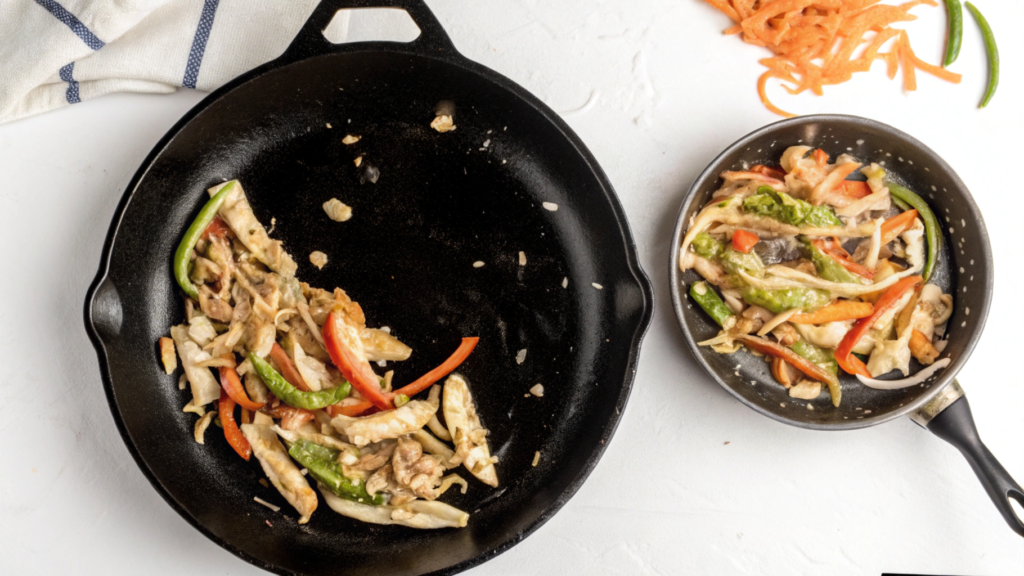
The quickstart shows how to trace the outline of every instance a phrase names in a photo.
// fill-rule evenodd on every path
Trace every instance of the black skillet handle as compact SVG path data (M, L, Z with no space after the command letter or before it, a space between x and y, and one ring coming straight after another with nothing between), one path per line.
M279 60L290 62L321 55L362 49L363 42L336 44L332 43L325 38L323 32L340 9L370 8L396 8L406 11L422 33L410 43L382 43L406 52L451 59L461 58L444 29L423 0L322 0Z
M1024 508L1024 492L980 439L967 399L958 383L955 380L932 401L912 416L915 421L955 447L963 454L993 502L1013 531L1024 537L1024 521L1018 517L1010 503L1012 497Z

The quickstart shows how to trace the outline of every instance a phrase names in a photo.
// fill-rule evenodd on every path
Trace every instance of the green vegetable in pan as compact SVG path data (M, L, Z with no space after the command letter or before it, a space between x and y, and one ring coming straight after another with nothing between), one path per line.
M917 211L924 224L927 245L926 260L922 275L926 282L931 276L938 257L938 252L942 242L941 224L927 203L919 195L900 185L893 183L887 183L891 195L894 199L902 201Z
M727 318L733 315L732 311L721 299L718 295L706 282L700 281L692 284L690 288L689 294L698 304L719 326L723 326Z
M315 455L329 449L303 439L299 439L290 446L288 451L289 455L303 466L308 469L310 475L325 486L332 492L340 497L365 504L380 505L386 503L383 494L376 494L372 496L368 494L362 481L349 479L343 474L341 465L333 460L319 457Z
M225 185L204 205L199 214L187 230L176 251L173 262L174 275L179 285L189 297L198 300L198 292L189 276L189 268L193 251L199 239L216 216L218 211L228 195L234 189L236 181L231 181Z
M338 403L349 395L351 385L346 381L337 387L316 392L304 392L297 389L291 384L267 362L250 351L248 356L257 373L271 392L283 402L291 406L308 410L316 410Z
M857 277L846 269L835 259L826 254L820 250L806 237L802 237L801 240L805 246L809 253L811 262L813 263L817 272L818 276L826 280L839 283L849 283L860 284L861 282Z
M742 289L743 300L749 304L763 307L776 314L794 308L800 308L806 312L810 312L829 304L831 300L831 296L828 291L809 288L792 288L772 290L762 289L747 286Z

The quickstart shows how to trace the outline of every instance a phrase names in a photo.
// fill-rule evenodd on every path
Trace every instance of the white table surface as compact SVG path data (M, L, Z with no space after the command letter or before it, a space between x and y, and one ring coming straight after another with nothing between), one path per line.
M958 452L907 419L852 433L811 432L776 423L742 406L705 375L686 349L669 302L667 280L669 236L679 203L692 180L721 149L753 129L778 119L759 105L754 88L763 51L720 34L727 20L699 0L579 0L572 2L431 0L430 4L462 53L514 79L563 115L605 168L629 216L644 268L656 287L655 316L643 347L634 390L617 434L590 479L560 513L525 541L472 572L476 574L536 573L553 574L874 574L889 572L1004 575L1024 573L1024 541L1010 532ZM166 505L136 467L115 428L101 385L95 354L82 325L83 300L117 201L149 149L203 94L183 90L171 96L114 95L0 127L0 235L5 270L0 287L0 506L0 573L253 574L260 572L203 537ZM946 159L970 187L985 216L995 255L994 303L984 336L959 378L966 389L983 439L1011 473L1024 482L1024 373L1020 368L1024 265L1020 264L1024 186L1019 175L1024 127L1024 41L1008 23L1024 19L1024 3L978 0L998 34L1003 60L1002 85L988 110L976 110L985 80L983 48L976 26L966 17L964 49L955 69L966 74L959 87L919 74L920 91L907 95L885 77L883 65L822 97L776 95L778 105L800 112L844 112L887 122L921 139ZM920 7L918 21L908 24L918 54L935 63L942 49L944 10Z

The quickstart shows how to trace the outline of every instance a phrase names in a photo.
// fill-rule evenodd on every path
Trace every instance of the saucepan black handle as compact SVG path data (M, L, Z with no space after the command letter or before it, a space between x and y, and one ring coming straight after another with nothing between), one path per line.
M461 58L441 24L422 0L322 0L278 61L291 62L325 54L364 50L367 44L372 44L379 48L387 45L387 49L437 57L448 60ZM406 11L422 33L410 43L381 42L365 42L333 44L324 37L323 32L340 9L356 9L359 8L394 8Z
M980 438L966 397L961 395L928 420L926 428L958 449L967 460L993 502L1010 527L1019 535L1024 536L1024 521L1018 517L1009 500L1014 499L1024 508L1024 492L984 444Z

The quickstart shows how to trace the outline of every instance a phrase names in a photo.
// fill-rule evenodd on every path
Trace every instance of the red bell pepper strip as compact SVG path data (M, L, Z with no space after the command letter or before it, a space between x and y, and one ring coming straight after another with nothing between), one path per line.
M252 450L251 446L236 424L234 417L234 409L236 404L227 393L227 391L222 388L218 406L219 417L224 431L225 437L230 446L244 459L248 461L251 456Z
M281 375L291 384L302 391L311 391L292 361L283 348L276 341L272 347L270 355L280 369Z
M780 168L769 167L761 164L757 164L750 168L750 172L760 173L771 177L781 181L786 177L786 172Z
M871 315L858 321L844 337L835 350L835 357L840 367L845 371L851 374L859 374L869 378L872 377L863 363L853 355L852 350L859 341L884 313L893 308L905 293L924 281L921 275L904 278L897 282L886 290L874 305L874 309Z
M323 336L327 350L334 364L357 391L373 405L382 409L392 408L391 400L382 393L379 380L366 359L357 357L353 350L358 335L353 328L347 325L341 315L331 311L323 327Z
M732 245L735 250L744 253L749 253L753 246L759 242L759 238L756 234L741 229L735 231L732 238Z
M854 200L863 198L873 193L866 182L860 181L844 180L834 191L834 193L838 193L846 197Z
M231 230L229 226L217 215L211 222L204 231L201 237L208 240L213 236L227 237Z
M222 388L234 402L246 409L254 411L258 410L264 406L264 404L255 402L248 397L237 372L234 368L228 367L219 367L220 381Z
M428 388L442 378L452 372L465 361L475 348L479 340L478 337L462 338L462 343L452 355L440 365L415 381L397 390L385 395L391 408L394 397L401 394L410 398ZM327 408L328 413L332 416L339 414L354 416L361 414L373 406L372 402L364 401L363 402L344 405L335 405Z
M829 159L829 155L820 149L815 149L813 152L813 158L818 165L823 166L827 163Z
M916 209L912 209L901 213L886 220L881 227L881 242L883 246L893 240L908 229L912 227L914 220L918 217L918 213Z

